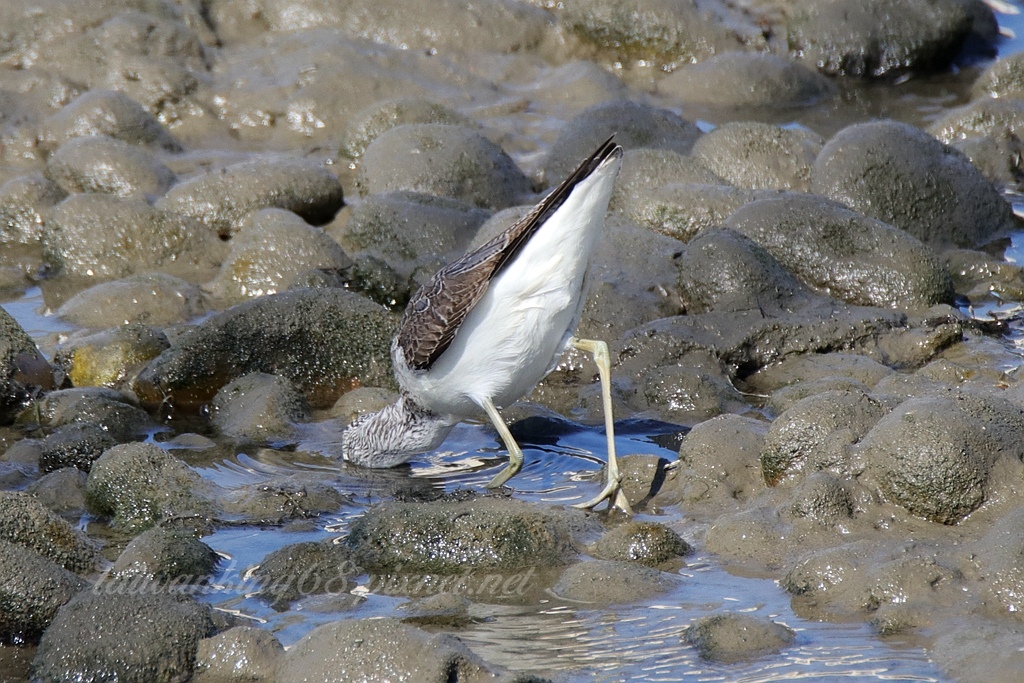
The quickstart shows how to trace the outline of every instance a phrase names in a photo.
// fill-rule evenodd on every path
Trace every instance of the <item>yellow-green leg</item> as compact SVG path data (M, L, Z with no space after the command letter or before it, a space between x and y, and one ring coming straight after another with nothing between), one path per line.
M609 500L609 506L617 508L628 514L632 514L632 510L626 497L621 490L621 474L618 467L614 439L614 430L610 380L610 357L607 345L604 341L579 339L574 337L569 342L576 348L592 355L597 366L601 385L607 440L607 476L605 486L597 496L590 500L573 506L578 508L591 509L605 500Z
M487 484L487 488L497 488L505 484L509 479L520 471L524 460L523 452L513 437L503 419L491 400L485 398L482 402L482 406L499 434L509 454L509 461L506 467Z

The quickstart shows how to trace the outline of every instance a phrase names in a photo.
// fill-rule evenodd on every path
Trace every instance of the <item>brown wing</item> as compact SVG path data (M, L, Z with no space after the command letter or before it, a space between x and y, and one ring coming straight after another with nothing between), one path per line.
M518 222L477 249L444 267L417 291L408 304L396 334L395 345L402 350L406 364L417 370L428 370L450 345L468 314L484 295L490 283L515 256L544 223L564 202L576 186L594 172L606 159L621 153L621 149L610 137L566 179Z

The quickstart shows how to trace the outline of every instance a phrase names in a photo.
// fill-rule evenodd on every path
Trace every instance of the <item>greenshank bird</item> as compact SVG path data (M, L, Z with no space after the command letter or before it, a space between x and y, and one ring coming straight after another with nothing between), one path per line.
M601 383L607 440L606 484L597 497L576 506L591 509L607 499L610 507L632 512L620 486L621 477L616 460L610 386L610 361L606 342L576 338L574 334L584 303L585 282L591 255L601 236L613 185L621 165L622 148L610 138L517 223L476 249L444 267L411 298L390 348L395 375L402 392L397 402L380 411L358 417L341 435L342 458L359 465L379 468L395 466L440 446L456 423L486 413L509 453L509 463L487 486L499 488L522 468L523 454L498 411L523 397L556 366L563 352L571 346L593 355Z

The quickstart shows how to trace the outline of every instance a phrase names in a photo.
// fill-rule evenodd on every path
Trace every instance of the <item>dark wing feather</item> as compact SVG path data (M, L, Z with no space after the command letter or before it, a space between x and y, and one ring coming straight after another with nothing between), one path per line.
M526 243L563 203L577 185L590 175L606 160L616 154L621 154L621 148L609 138L565 180L518 222L477 249L444 267L417 291L408 304L396 334L395 346L402 351L406 365L417 370L427 370L450 345L467 315L484 295L492 279L516 257Z

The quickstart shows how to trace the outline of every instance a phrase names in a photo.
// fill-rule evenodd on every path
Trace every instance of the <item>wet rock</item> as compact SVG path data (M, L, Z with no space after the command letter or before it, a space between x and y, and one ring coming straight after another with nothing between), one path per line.
M781 568L793 543L789 527L781 520L778 511L761 507L750 507L742 511L718 516L707 532L704 545L707 551L721 556L727 561L746 564L773 571Z
M811 519L825 526L833 526L844 522L852 517L857 506L854 496L848 488L846 481L830 473L818 471L809 475L802 480L793 492L790 512L796 517Z
M51 389L55 383L51 368L32 340L11 315L4 310L0 310L0 423L9 423L34 394L42 390Z
M853 304L900 308L920 308L952 300L953 290L950 275L934 252L915 238L880 221L868 218L835 203L808 195L789 195L783 197L764 199L743 206L724 222L727 226L749 237L773 255L780 263L807 283L830 295Z
M560 182L589 154L613 133L617 142L628 150L643 147L674 151L680 154L688 154L701 133L695 124L685 120L668 110L653 107L628 100L620 100L596 105L585 110L570 121L562 130L551 146L544 167L545 178L549 184Z
M156 326L163 326L185 322L203 313L205 309L201 293L198 287L177 277L161 273L145 273L95 285L78 293L63 303L57 311L58 316L74 325L99 329L134 323Z
M223 434L239 441L260 443L275 438L283 438L293 433L295 422L303 421L308 418L307 408L302 397L286 378L264 373L250 373L227 384L217 394L212 401L211 422Z
M763 32L741 15L724 7L717 7L718 17L711 17L693 3L664 3L653 0L630 2L623 0L584 0L565 4L558 21L582 42L596 46L602 54L617 61L631 63L642 61L671 70L677 65L698 62L720 52L748 45L756 47L764 45Z
M975 544L974 561L979 567L979 572L983 580L981 592L985 611L995 617L1012 617L1020 619L1024 610L1024 546L1019 531L1024 520L1024 510L1019 507L1001 519Z
M780 109L813 105L832 97L836 91L835 86L825 77L795 61L777 55L731 51L717 54L697 64L686 65L657 82L658 93L680 100L685 104L697 104L718 107L751 107Z
M685 501L689 504L725 503L730 506L747 499L764 489L765 485L758 466L758 461L768 425L760 420L733 414L725 414L697 424L684 437L679 450L679 467L671 476L665 487L665 493L655 498L655 503L671 504L677 501Z
M708 660L723 662L735 662L777 653L795 641L797 635L792 629L763 617L747 614L725 613L702 618L689 627L685 632L684 637L687 642L696 648L701 657Z
M732 229L709 229L690 241L679 261L680 287L687 312L691 314L711 311L776 310L809 293L771 254L749 238Z
M930 246L976 247L1015 227L1011 208L997 190L962 154L910 125L888 121L850 125L838 133L825 145L814 164L811 190L845 204L854 210L902 229Z
M993 181L1012 185L1020 180L1023 172L1021 166L1022 137L1024 133L1024 101L1016 99L992 99L987 97L948 112L926 129L942 142L955 147L966 155L981 172Z
M684 424L693 424L726 412L742 410L745 404L742 397L732 384L727 370L717 358L698 351L680 357L677 364L664 365L645 373L637 391L632 394L627 392L624 398L631 407L639 411L652 410L667 420Z
M645 506L660 490L664 483L669 462L665 459L654 455L634 454L620 455L618 457L622 491L631 505L636 508ZM607 464L599 472L600 481L605 482Z
M473 121L441 103L426 98L410 97L403 97L378 102L356 114L349 122L341 148L342 153L353 158L359 158L370 143L382 134L393 128L407 124L439 124L472 127Z
M62 608L42 638L33 663L34 679L43 683L92 678L99 672L124 683L169 683L187 679L192 676L199 640L211 634L214 629L210 607L181 596L149 593L125 594L87 591L82 593Z
M48 435L42 440L39 461L40 471L52 472L65 467L74 467L87 473L93 462L101 456L105 450L118 444L119 440L96 424L68 424Z
M122 197L145 197L162 195L174 181L174 174L143 148L124 141L97 135L73 138L62 145L47 159L46 176L68 193L98 192Z
M652 568L628 562L604 560L595 560L577 563L566 568L552 592L559 597L576 602L600 605L608 605L640 602L665 593L678 585L678 577Z
M472 603L468 598L456 593L439 593L401 605L397 608L403 612L402 622L418 626L438 626L448 628L462 628L473 621L469 614Z
M465 572L468 568L505 570L564 565L575 555L575 535L593 528L594 524L580 511L537 508L519 500L479 496L463 501L438 500L426 503L387 502L372 508L352 525L346 542L358 563L371 571L389 572L399 568L403 571L445 574Z
M186 276L212 269L223 249L216 237L205 226L183 215L155 209L139 198L123 199L111 195L91 193L73 195L54 207L46 221L42 237L45 260L54 268L67 275L113 279L139 272L158 270Z
M176 588L196 585L215 570L218 562L218 555L213 549L195 537L192 531L181 529L168 529L157 527L147 530L134 538L121 553L108 572L106 580L115 579L151 582L162 584L172 582Z
M342 186L335 176L316 162L286 157L258 158L184 180L170 189L155 205L159 209L184 215L199 221L223 237L236 233L246 216L254 211L265 208L278 208L293 212L312 225L321 225L331 221L344 202Z
M39 134L40 144L47 149L56 149L73 138L91 136L105 136L132 144L148 146L174 152L182 150L180 144L161 125L158 120L138 103L123 93L107 90L94 89L80 95L59 111L42 122Z
M54 429L67 425L80 424L94 424L117 438L127 438L152 426L148 414L134 405L128 397L112 389L96 387L86 387L51 391L41 398L20 417L21 421L34 420L43 428Z
M33 497L23 492L0 491L0 539L26 547L69 570L78 573L85 573L94 569L98 556L95 545L84 535Z
M41 477L25 490L48 508L58 514L85 512L85 499L86 473L75 467L67 467L49 473Z
M748 122L732 122L725 124L706 134L695 142L692 155L713 172L735 186L755 190L763 189L808 190L811 179L811 166L823 143L820 137L810 131L786 129L764 123Z
M1024 53L1017 52L1000 58L989 65L975 81L972 90L973 98L979 98L985 96L1010 101L1024 97Z
M909 399L879 421L861 442L861 456L876 485L884 495L917 516L944 524L956 524L986 501L991 467L1000 456L1007 456L1020 460L1024 414L1019 408L1002 398L970 393Z
M488 212L458 200L413 192L395 191L370 196L353 208L351 217L345 226L334 233L340 244L355 257L371 257L381 259L399 277L402 290L394 293L396 299L402 301L409 297L409 290L419 286L443 266L466 251L478 229L490 217Z
M675 532L660 523L631 521L618 526L606 533L588 549L588 553L597 559L627 562L632 562L653 567L657 566L688 554L692 551L691 547Z
M38 470L38 464L41 451L41 439L37 439L25 438L12 444L0 457L0 462L4 462L14 466L24 471Z
M398 397L397 393L376 387L359 387L342 395L329 410L328 416L333 419L339 419L342 423L347 424L351 422L360 415L375 412L395 402Z
M849 473L850 457L848 447L863 438L887 411L881 404L864 393L835 391L811 396L799 401L775 419L768 431L760 456L761 467L766 483L774 485L784 478L797 476L801 472L827 469L839 473Z
M300 275L315 269L346 273L353 263L339 245L321 229L309 225L294 213L278 209L265 209L248 215L231 241L231 250L223 263L217 276L208 286L209 292L222 301L233 303L289 289Z
M284 521L310 519L328 513L335 513L347 504L347 499L333 487L313 476L294 475L290 477L278 477L261 484L237 488L222 502L228 513L238 515L256 524L280 524Z
M86 497L89 510L95 514L111 518L114 525L127 530L142 531L165 519L190 515L204 517L212 512L213 506L208 495L209 485L189 467L154 444L146 443L133 443L115 446L104 453L93 465L87 482Z
M778 363L766 366L745 378L744 385L746 389L760 393L769 393L784 387L792 387L795 391L817 380L841 378L864 384L868 387L873 387L885 378L893 374L891 369L866 355L838 352L789 356Z
M756 199L760 193L723 184L669 184L656 188L647 195L636 198L624 210L638 224L668 236L687 242L702 232L717 228L733 213L743 205Z
M869 393L870 389L866 384L850 378L834 376L804 381L799 381L780 388L772 393L765 405L769 413L775 416L779 415L799 401L808 397L831 391L848 391L864 393Z
M31 174L13 178L0 185L0 236L5 242L36 243L41 238L44 215L47 211L66 197L66 192L58 185L40 174Z
M170 348L152 361L133 382L133 389L142 400L155 405L167 401L182 408L194 408L211 400L219 389L233 379L252 372L269 372L290 380L314 407L329 405L344 391L360 384L392 386L389 349L396 319L381 307L356 294L336 289L303 289L262 297L239 305L207 320L177 337Z
M922 0L895 0L866 4L850 0L824 0L798 6L786 25L789 50L798 54L826 74L865 77L895 76L926 73L946 68L964 45L973 28L974 18L967 3L948 0L929 2Z
M260 596L269 602L274 609L285 610L291 602L310 595L346 593L353 587L355 578L363 571L354 563L348 546L330 541L293 543L268 554L252 572L252 576L260 583Z
M261 19L266 20L272 30L289 31L317 26L341 28L347 33L381 43L390 44L403 50L412 49L434 53L483 50L504 53L518 52L535 48L545 35L552 20L548 12L525 4L513 4L491 0L474 4L471 8L453 0L443 0L422 6L376 0L356 0L343 6L323 0L303 0L303 10L297 10L294 3L284 0L269 0L261 11Z
M1024 170L1021 165L1021 160L1024 155L1024 143L1018 135L1007 130L999 130L990 135L972 136L953 141L949 144L965 155L980 172L999 187L1012 188L1018 185L1024 177Z
M373 680L384 670L397 677L429 683L446 683L452 681L480 681L493 679L497 674L455 637L450 635L433 635L394 619L358 619L328 623L312 631L291 648L279 668L276 681L316 680L332 683L354 680Z
M794 299L800 303L774 314L768 307L736 311L718 311L662 319L631 330L625 335L615 373L618 378L626 378L639 388L656 381L664 369L690 363L690 358L704 358L704 363L713 362L725 380L747 376L759 369L790 357L850 350L876 345L878 338L895 328L902 328L907 322L905 315L881 309L853 307L824 298L806 297Z
M457 199L478 207L503 208L517 203L529 193L530 189L527 179L508 155L476 131L466 127L438 124L409 124L390 129L378 137L365 149L357 181L360 194L367 195L396 190L419 192Z
M199 641L195 668L196 676L193 680L199 683L206 681L248 681L259 683L273 681L276 669L284 658L284 650L280 642L267 629L245 626L236 626L216 635Z
M25 547L0 540L0 641L7 643L31 643L36 641L53 619L60 607L89 585L71 572Z
M93 333L73 336L59 347L54 358L55 365L61 369L76 387L119 387L135 376L147 363L161 354L169 345L166 335L161 331L139 324L130 324Z

